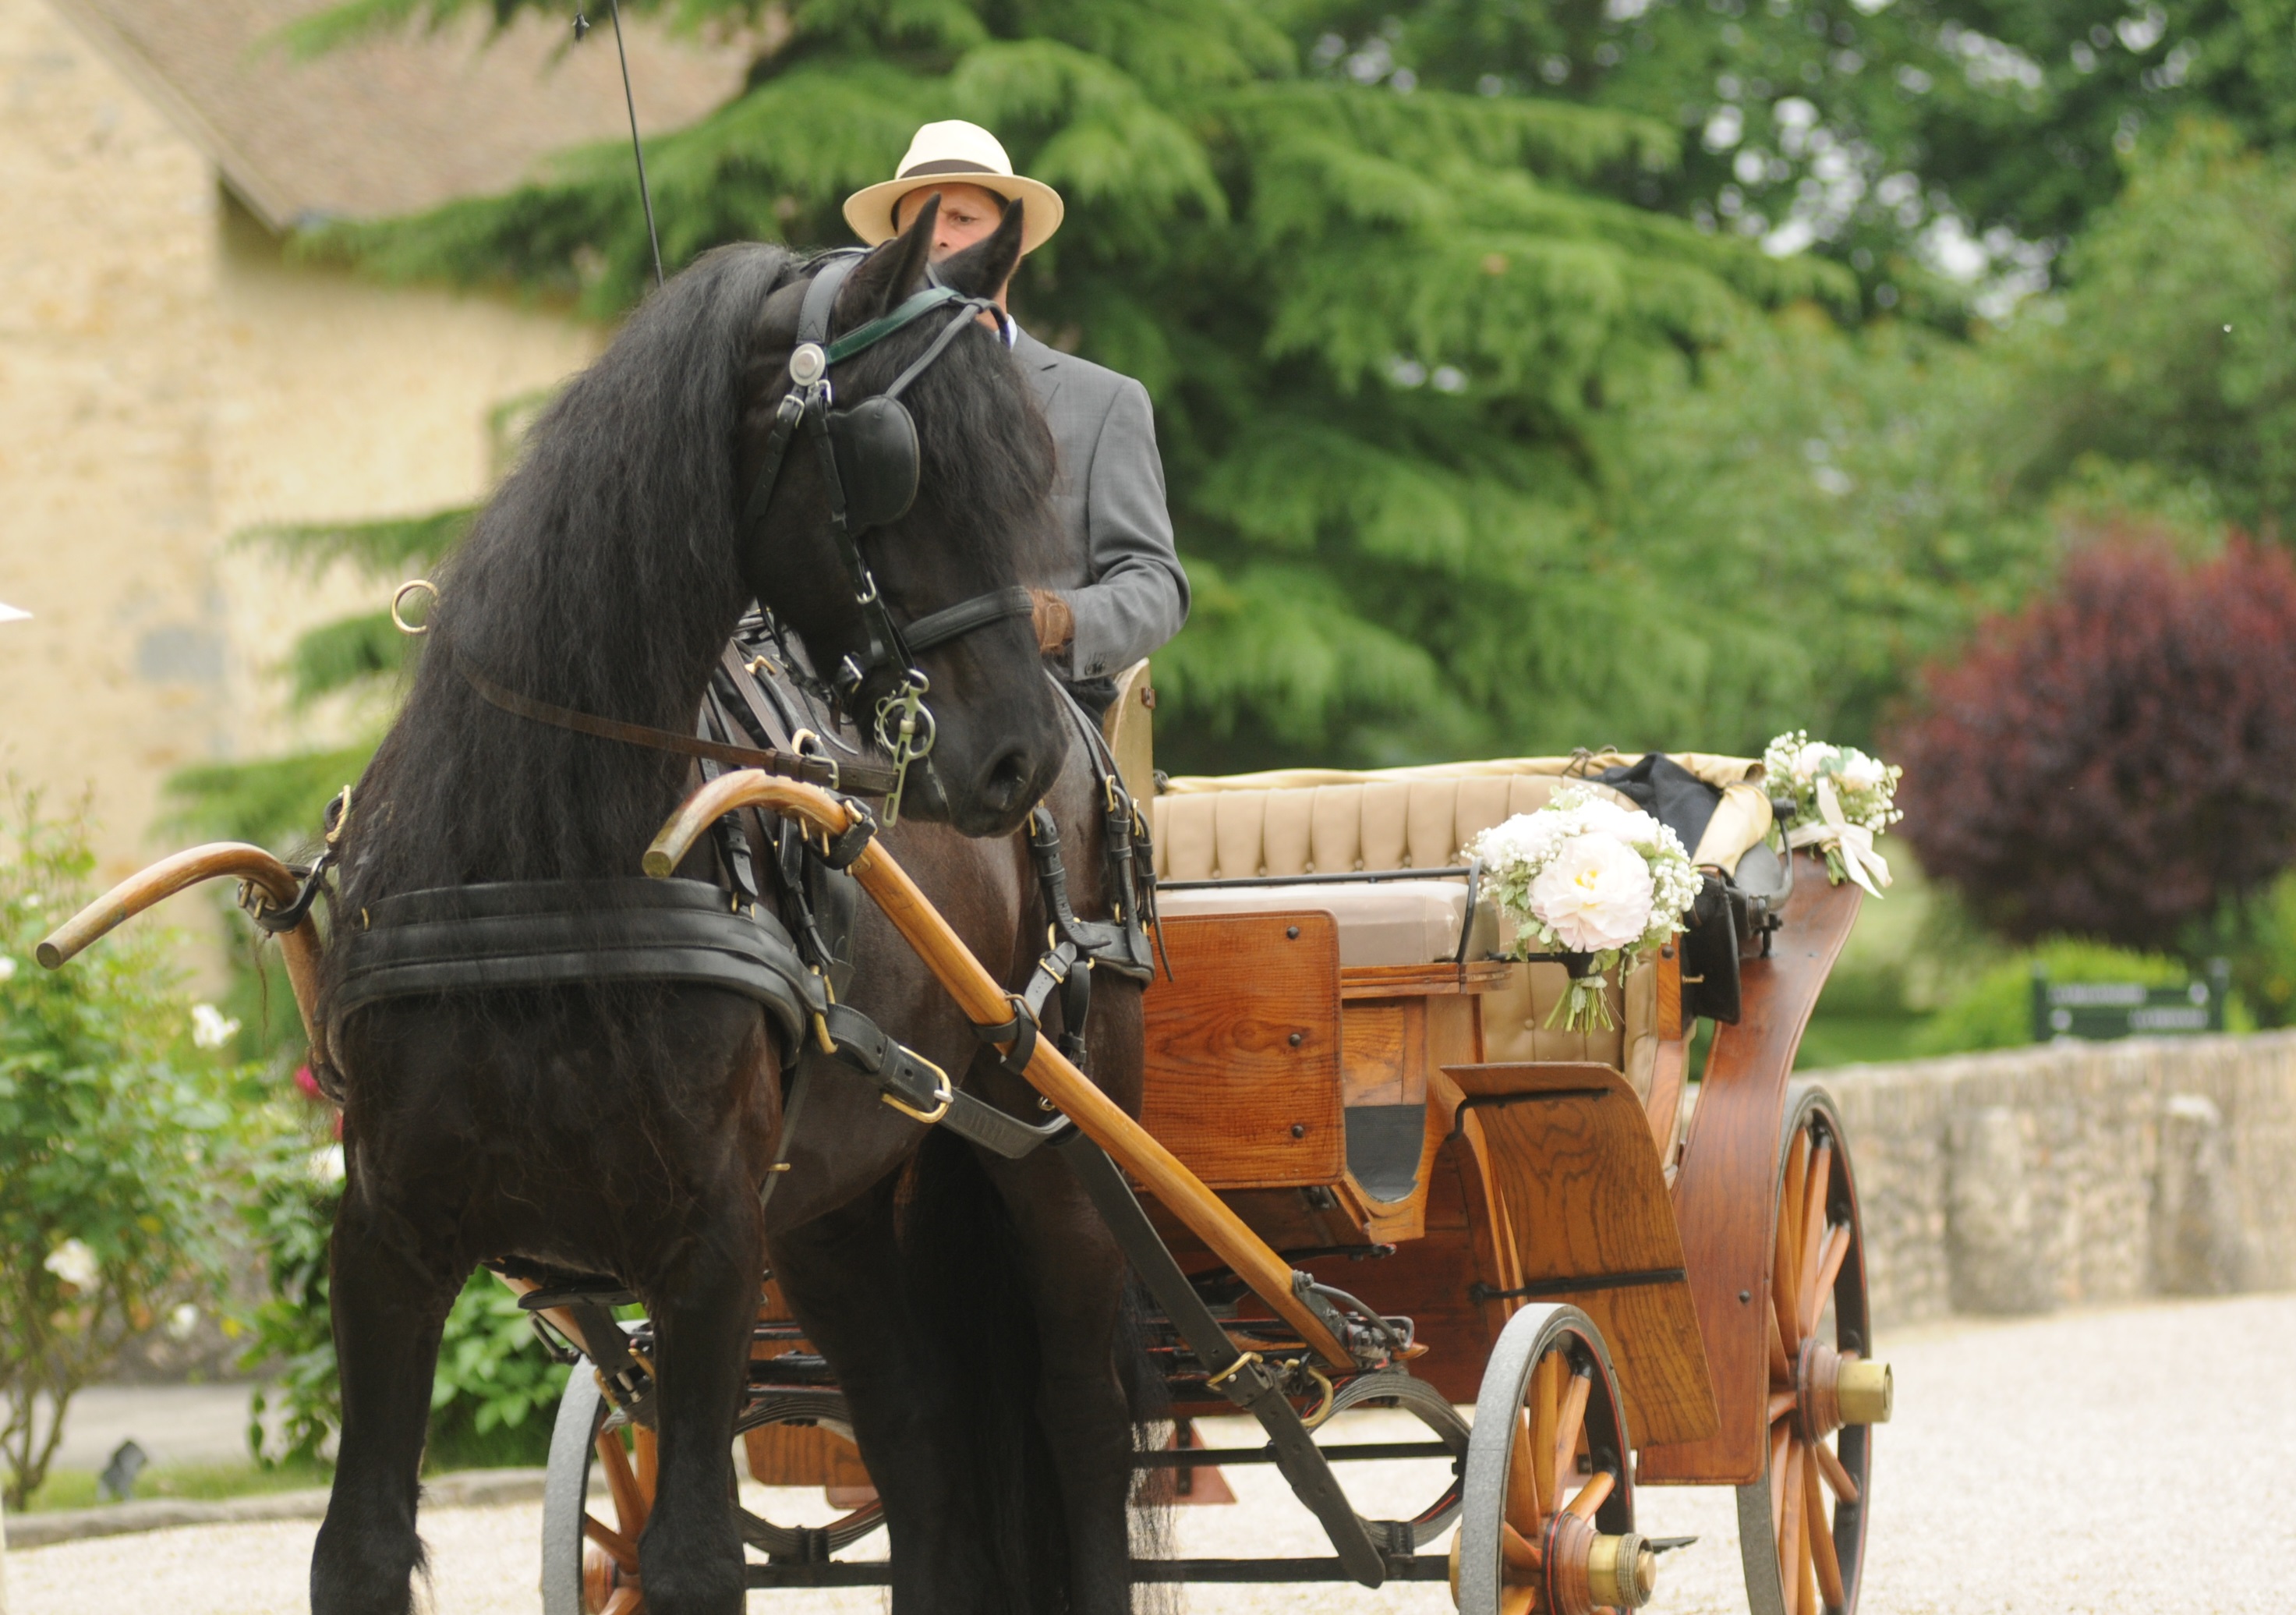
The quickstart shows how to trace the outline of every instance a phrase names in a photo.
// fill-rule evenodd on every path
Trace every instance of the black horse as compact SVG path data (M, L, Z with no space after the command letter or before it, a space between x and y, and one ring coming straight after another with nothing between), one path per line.
M849 1398L857 1442L882 1500L891 1544L893 1609L966 1615L1123 1615L1129 1608L1135 1436L1162 1411L1162 1389L1125 1324L1126 1258L1067 1163L1047 1148L1013 1160L906 1121L821 1055L808 1056L813 1087L785 1179L768 1205L767 1240L783 1293ZM939 825L903 825L887 842L981 961L1017 991L1037 966L1051 920L1025 840L969 840ZM979 1049L972 1029L882 914L863 905L850 1000L928 1058L967 1075L963 1086L1013 1115L1044 1122L1032 1089ZM1070 895L1079 915L1105 919L1120 900L1105 853L1104 775L1080 743L1044 802L1062 836ZM1085 1031L1093 1080L1128 1111L1138 1113L1144 1062L1141 982L1097 969ZM1055 994L1043 1022L1047 1037L1064 1030Z
M430 1389L444 1314L476 1260L495 1256L619 1276L654 1318L660 1460L655 1505L639 1550L647 1604L660 1615L726 1615L742 1607L740 1545L727 1505L730 1438L766 1248L756 1193L776 1143L783 1049L753 1001L720 989L653 982L387 998L340 1017L330 1051L344 1086L348 1183L332 1242L334 1323L344 1403L339 1469L311 1570L316 1611L404 1612L422 1560L414 1515ZM482 695L473 673L528 700L627 724L685 730L735 619L753 596L800 634L819 666L854 660L869 676L849 699L863 712L898 675L867 654L867 620L828 529L828 483L808 454L792 454L764 521L747 528L741 516L787 376L808 269L778 250L753 245L713 252L655 296L535 427L524 462L489 504L448 571L409 701L357 790L340 834L343 891L327 980L342 979L342 931L388 898L441 888L626 875L687 783L679 758L512 715ZM910 388L924 468L914 507L867 541L881 594L907 620L1018 584L1049 539L1053 447L1018 372L991 331L962 330ZM939 741L909 810L947 827L907 832L988 866L961 837L1007 835L1055 778L1070 740L1024 619L1004 616L925 653ZM832 333L877 319L924 285L931 206L913 227L855 268L836 299ZM938 339L923 320L840 365L836 385L848 402L880 390ZM1001 284L1019 253L1018 205L993 237L939 266L942 282L973 296ZM1016 954L1015 930L982 909L968 936L996 956ZM871 1450L900 1451L899 1420L873 1414ZM837 1246L834 1234L792 1241L792 1267ZM874 1369L863 1342L838 1348L865 1384ZM929 1521L939 1502L926 1497L902 1514Z

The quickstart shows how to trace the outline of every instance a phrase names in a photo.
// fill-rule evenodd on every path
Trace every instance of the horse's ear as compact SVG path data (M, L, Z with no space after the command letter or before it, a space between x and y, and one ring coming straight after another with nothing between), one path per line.
M898 236L877 248L854 270L836 299L841 326L847 330L881 316L923 285L940 198L937 192L925 200L912 225Z
M1024 203L1017 197L1007 203L999 226L990 236L947 258L939 268L942 283L969 296L994 298L1003 290L1019 263L1025 230Z

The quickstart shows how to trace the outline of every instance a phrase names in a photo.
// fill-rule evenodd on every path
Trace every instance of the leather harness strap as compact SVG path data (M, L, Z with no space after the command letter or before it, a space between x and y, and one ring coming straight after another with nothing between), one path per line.
M840 764L777 750L726 744L656 727L603 717L524 696L488 679L458 652L455 658L457 672L488 703L514 716L603 739L658 750L750 767L857 795L885 797L892 789L896 779L891 770L867 764Z
M422 994L585 985L600 981L654 981L723 988L758 1001L792 1047L806 1034L819 991L784 926L763 908L734 914L720 889L697 881L636 879L481 884L419 890L381 900L341 929L347 964L325 1012L331 1023L380 1000Z
M1032 597L1026 586L1015 586L980 595L922 617L908 624L903 632L909 649L918 654L981 627L1009 618L1031 616L1034 609Z

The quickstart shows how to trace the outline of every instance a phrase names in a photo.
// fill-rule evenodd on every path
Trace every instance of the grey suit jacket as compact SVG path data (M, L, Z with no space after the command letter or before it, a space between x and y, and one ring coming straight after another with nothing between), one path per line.
M1049 347L1021 330L1013 348L1042 406L1056 446L1060 477L1054 504L1070 545L1050 584L1066 598L1074 614L1075 629L1067 673L1079 681L1111 676L1157 649L1178 632L1189 612L1189 585L1176 552L1149 397L1138 381Z

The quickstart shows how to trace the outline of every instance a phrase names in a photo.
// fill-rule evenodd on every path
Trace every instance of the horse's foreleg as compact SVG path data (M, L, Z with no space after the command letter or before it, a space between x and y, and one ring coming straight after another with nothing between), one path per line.
M1048 1151L1040 1151L1021 1162L993 1161L988 1169L1009 1209L1026 1254L1042 1370L1037 1394L1037 1415L1057 1470L1070 1551L1070 1610L1077 1615L1123 1615L1130 1607L1129 1499L1134 1478L1132 1415L1116 1360L1117 1330L1127 1271L1126 1259L1069 1167Z
M758 1300L762 1258L752 1201L736 1188L727 1215L690 1241L645 1295L655 1326L660 1464L654 1504L638 1545L646 1609L654 1615L740 1615L745 1601L741 1539L734 1514L731 1447Z
M424 1556L416 1529L416 1502L437 1355L445 1317L463 1278L446 1259L426 1260L410 1224L356 1192L345 1197L331 1241L331 1301L341 1396L342 1421L335 1480L312 1559L310 1593L314 1615L405 1615L411 1606L413 1579Z
M773 1266L785 1297L812 1342L830 1361L849 1403L855 1437L884 1507L892 1564L891 1605L899 1613L974 1608L988 1574L980 1537L978 1498L967 1496L959 1478L966 1472L951 1448L945 1365L932 1360L898 1283L901 1267L892 1202L894 1179L889 1178L846 1206L772 1238Z

